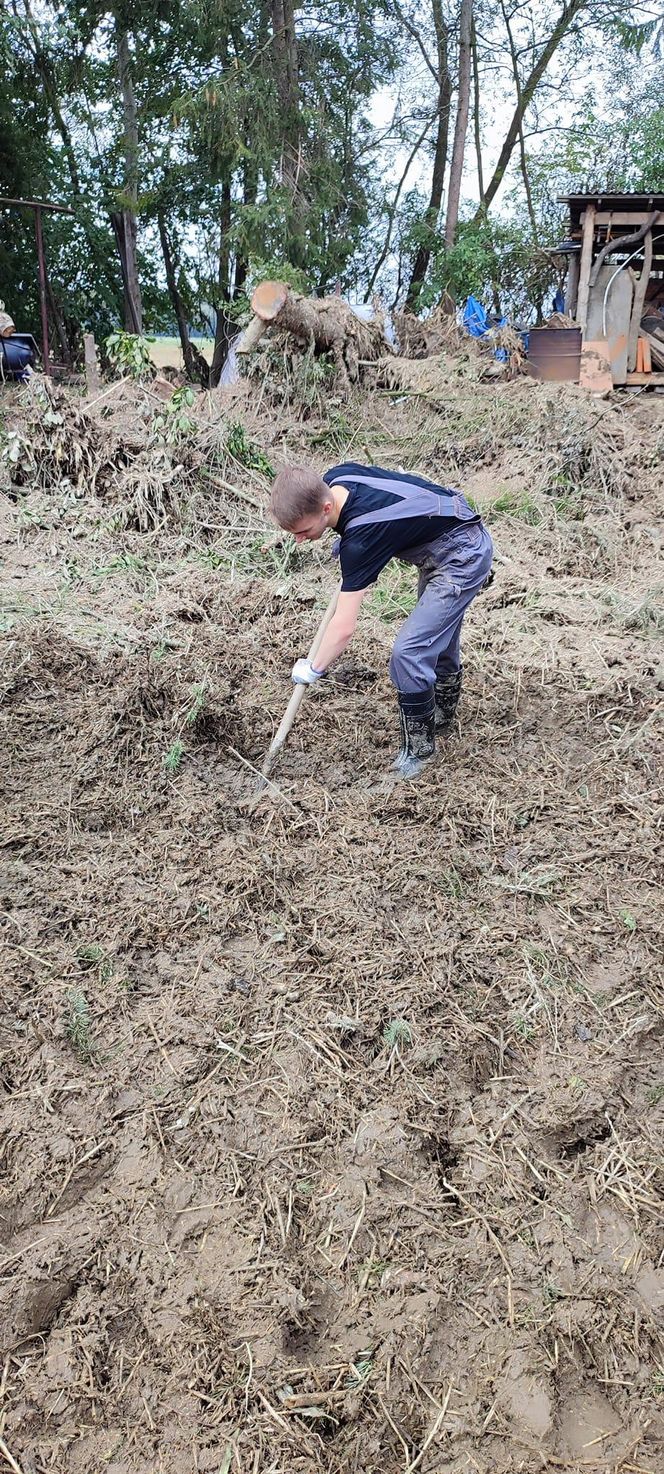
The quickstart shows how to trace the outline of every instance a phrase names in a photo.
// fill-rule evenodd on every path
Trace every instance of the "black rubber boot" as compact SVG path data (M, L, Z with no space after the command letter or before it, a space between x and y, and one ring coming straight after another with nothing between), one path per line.
M399 693L399 709L401 733L401 749L393 765L401 777L408 778L415 776L420 770L424 762L433 757L435 750L435 707L433 689L424 692L411 694Z
M434 686L435 712L435 728L440 735L447 736L451 732L462 689L462 668L461 670L437 678Z

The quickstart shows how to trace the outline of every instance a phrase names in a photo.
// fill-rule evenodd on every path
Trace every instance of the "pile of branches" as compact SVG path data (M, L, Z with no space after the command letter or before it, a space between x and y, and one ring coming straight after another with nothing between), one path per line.
M196 492L204 498L203 515L208 515L210 498L235 490L224 477L245 473L250 455L266 477L271 469L265 455L243 437L242 428L219 416L217 406L211 418L209 396L191 396L185 404L176 394L166 404L145 384L128 380L117 381L88 403L36 375L22 394L17 427L5 435L1 455L5 489L14 501L33 490L56 496L63 505L91 498L111 509L114 526L147 533L165 524L178 527L193 519ZM236 446L238 428L242 435Z

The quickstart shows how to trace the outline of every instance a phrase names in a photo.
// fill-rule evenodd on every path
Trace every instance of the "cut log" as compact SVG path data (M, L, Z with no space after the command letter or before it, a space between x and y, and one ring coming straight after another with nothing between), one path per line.
M269 326L277 317L288 300L289 294L289 287L281 281L268 280L261 283L254 289L251 299L251 307L254 314L235 346L236 353L242 355L251 353L258 343Z
M239 355L246 355L253 351L268 328L269 324L258 316L254 315L250 320L235 345L235 352Z
M280 281L267 280L259 284L252 293L251 304L253 312L266 323L273 322L284 306L289 296L289 289L287 285Z
M372 362L392 351L385 338L383 320L379 314L368 322L359 317L345 301L336 295L317 299L308 298L289 289L284 283L268 282L261 284L252 295L251 304L255 313L236 346L236 353L243 354L251 352L269 326L293 337L300 347L317 355L331 352L341 380L347 385L358 380L360 361Z

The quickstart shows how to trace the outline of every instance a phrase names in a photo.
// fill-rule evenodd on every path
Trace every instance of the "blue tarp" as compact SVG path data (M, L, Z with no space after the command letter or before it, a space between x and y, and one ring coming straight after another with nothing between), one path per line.
M478 299L471 295L467 300L463 312L463 326L468 333L475 338L481 338L490 334L494 329L506 326L507 318L489 317L488 313ZM504 348L496 348L495 357L501 361L505 361L508 355Z

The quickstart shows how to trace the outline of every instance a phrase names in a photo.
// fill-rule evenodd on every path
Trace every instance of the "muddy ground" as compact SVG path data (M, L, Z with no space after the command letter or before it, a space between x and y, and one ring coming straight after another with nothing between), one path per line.
M255 772L288 699L290 662L304 650L335 580L326 549L273 543L263 512L268 482L261 472L227 462L222 485L151 503L160 515L142 531L117 512L120 482L47 455L3 479L1 922L5 978L1 1035L0 1464L27 1474L314 1474L527 1474L564 1469L658 1474L664 1466L664 1386L661 1149L664 1103L657 741L663 683L661 538L664 402L656 397L593 402L573 389L456 382L448 395L373 395L277 410L267 391L216 396L203 411L217 425L232 416L271 460L367 458L460 481L486 512L501 560L496 580L468 617L460 729L428 772L409 786L389 778L397 721L386 669L391 640L410 598L409 573L387 573L334 677L310 694L268 790L258 794ZM1 402L7 428L28 423L30 408L7 389Z

